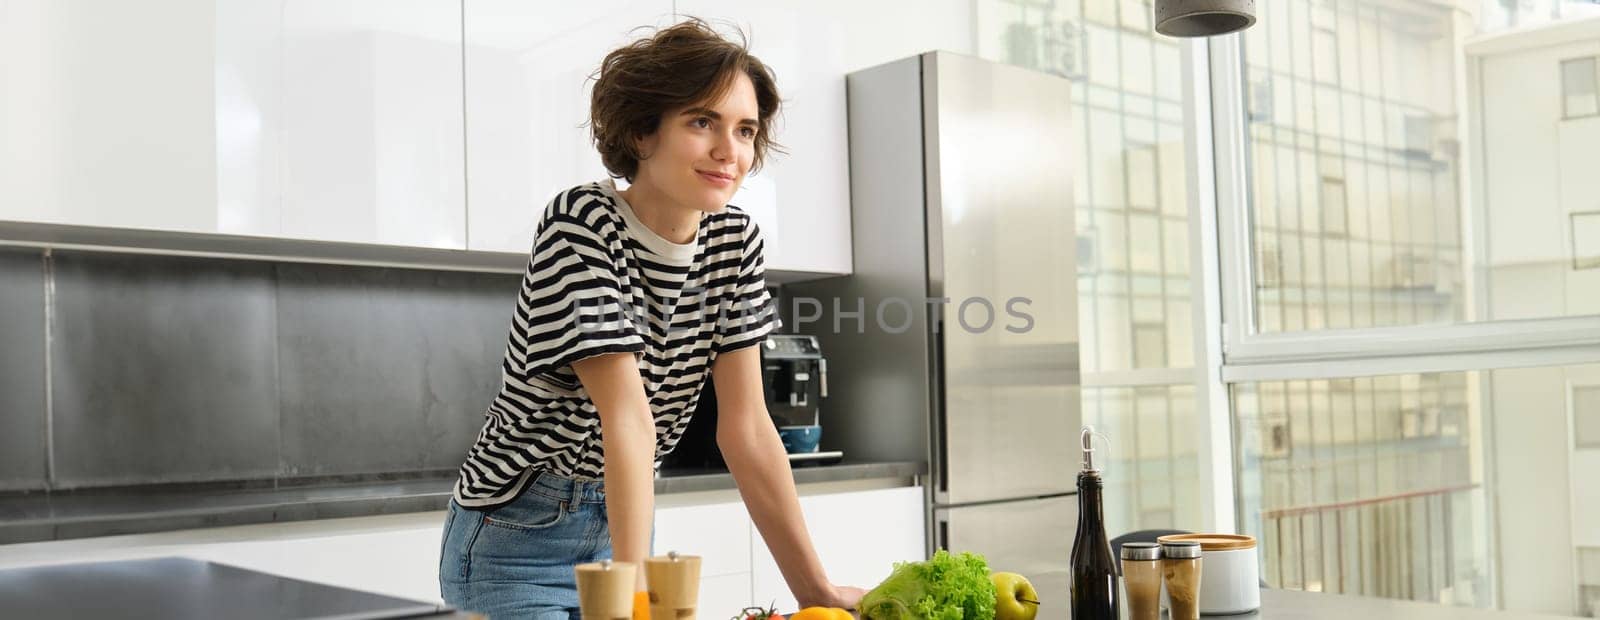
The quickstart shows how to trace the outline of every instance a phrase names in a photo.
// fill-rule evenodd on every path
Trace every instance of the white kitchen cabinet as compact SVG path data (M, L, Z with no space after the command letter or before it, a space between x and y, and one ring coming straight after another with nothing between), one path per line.
M281 105L275 120L281 135L282 196L279 237L460 249L466 248L461 12L458 0L284 0L282 7L282 62Z
M213 109L214 76L214 13L210 0L154 0L147 2L61 2L57 0L10 0L0 3L0 219L186 231L210 231L215 224L216 172Z
M532 5L512 0L469 0L466 4L466 74L469 249L527 252L540 209L557 191L606 176L584 126L589 108L588 79L606 53L625 42L650 34L647 28L672 24L673 3L659 0L611 1L558 6ZM678 15L704 17L723 29L733 22L751 34L751 50L774 67L787 106L775 129L790 155L773 153L763 171L748 178L732 202L752 213L766 234L768 270L849 273L852 266L843 73L934 48L963 50L970 47L966 5L948 2L932 8L905 3L869 6L810 7L801 3L677 2ZM912 12L941 16L906 37L882 37L874 30L879 18L897 20Z
M742 501L658 508L655 517L655 535L652 554L663 555L673 551L702 557L700 601L701 616L716 618L728 616L749 605L751 589L750 538L751 522Z
M951 0L928 3L742 3L729 0L608 0L580 3L531 3L514 0L280 0L253 2L158 0L138 4L13 0L0 5L0 219L526 253L540 208L559 190L606 176L586 131L589 78L608 51L675 20L674 11L744 28L753 51L774 67L786 105L775 132L790 154L773 154L765 171L749 178L733 202L750 210L767 233L769 270L847 274L852 264L844 73L932 49L971 52L970 6ZM879 28L913 15L920 26L885 38Z
M532 3L521 0L468 0L464 3L468 210L469 249L527 253L531 248L534 227L544 205L560 190L605 178L607 173L590 141L587 122L589 107L589 78L609 51L646 32L629 33L640 26L663 26L672 23L672 0L607 0L571 3Z
M774 135L789 153L772 155L763 171L776 215L776 225L767 227L767 268L774 269L848 274L852 269L851 224L845 78L846 73L936 49L972 53L972 3L956 0L868 2L783 0L757 3L734 0L680 0L675 4L679 14L703 17L722 27L730 22L746 31L751 51L773 69L785 104ZM893 36L886 36L885 25L911 24L915 27L893 27Z
M0 219L112 227L222 233L459 249L465 248L460 9L456 0L287 0L252 2L165 0L138 3L17 0L0 5L0 165Z
M718 620L732 617L738 612L752 605L750 597L751 589L751 574L746 572L737 574L702 577L698 603L699 617Z
M284 75L283 26L284 8L281 2L237 2L216 5L215 90L216 232L273 237L282 236L281 215L284 170L283 129L285 103L283 95Z
M702 556L701 616L718 617L729 615L749 605L776 605L780 611L794 611L797 604L775 562L741 501L657 508L653 554L662 555L672 550ZM801 495L801 508L824 569L836 584L871 588L887 576L896 562L924 559L923 491L919 486L859 491Z
M820 559L830 579L836 584L870 589L889 575L894 563L925 559L925 537L923 491L919 486L890 489L802 496L801 506ZM780 610L795 610L797 605L771 555L757 533L752 529L752 586L754 601L763 605L775 600Z
M750 519L742 502L733 501L720 503L660 508L656 511L655 522L656 527L653 553L661 556L673 551L703 556L701 574L706 577L750 572Z

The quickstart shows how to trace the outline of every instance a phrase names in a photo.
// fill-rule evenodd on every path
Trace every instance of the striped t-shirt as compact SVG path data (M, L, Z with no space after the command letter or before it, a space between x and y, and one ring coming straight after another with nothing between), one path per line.
M514 312L502 369L502 386L486 413L485 423L460 470L453 496L459 505L478 508L497 506L515 497L535 470L592 481L604 479L600 415L570 365L577 360L608 352L632 352L636 357L656 427L655 467L676 445L689 421L712 361L719 354L762 342L775 320L764 280L763 240L751 216L734 206L702 214L693 243L672 244L643 225L609 179L560 192L545 208Z

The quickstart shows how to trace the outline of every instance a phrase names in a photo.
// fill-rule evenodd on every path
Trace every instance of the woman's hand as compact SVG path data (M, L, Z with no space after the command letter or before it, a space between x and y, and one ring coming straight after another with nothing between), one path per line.
M813 600L802 600L798 601L801 608L812 607L833 607L853 610L867 591L856 587L831 585Z

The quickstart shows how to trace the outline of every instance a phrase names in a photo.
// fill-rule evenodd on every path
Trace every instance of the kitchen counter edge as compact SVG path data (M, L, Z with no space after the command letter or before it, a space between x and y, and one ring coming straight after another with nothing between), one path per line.
M231 491L207 490L144 492L135 488L112 491L43 492L0 496L0 545L243 525L436 511L445 509L455 480L454 476L368 483L319 485ZM906 486L916 485L927 468L919 462L848 462L831 465L794 467L794 479L799 485L870 480L891 480ZM665 472L655 481L656 493L664 495L736 489L731 473L712 471Z

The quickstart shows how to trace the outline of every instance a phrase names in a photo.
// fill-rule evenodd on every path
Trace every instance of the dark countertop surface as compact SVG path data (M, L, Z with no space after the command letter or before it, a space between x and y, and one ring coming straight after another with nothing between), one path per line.
M373 481L273 484L242 488L249 485L202 485L73 490L0 495L0 544L8 544L213 527L445 510L455 481L455 473ZM914 462L864 462L847 460L833 465L794 465L794 477L798 484L892 478L910 480L926 472L923 464ZM656 482L656 493L666 494L735 489L732 476L724 470L702 469L664 470Z
M277 576L227 565L176 557L45 566L0 571L0 607L8 617L35 619L129 619L162 618L176 620L226 618L245 620L296 620L314 618L354 620L467 617L444 606Z

